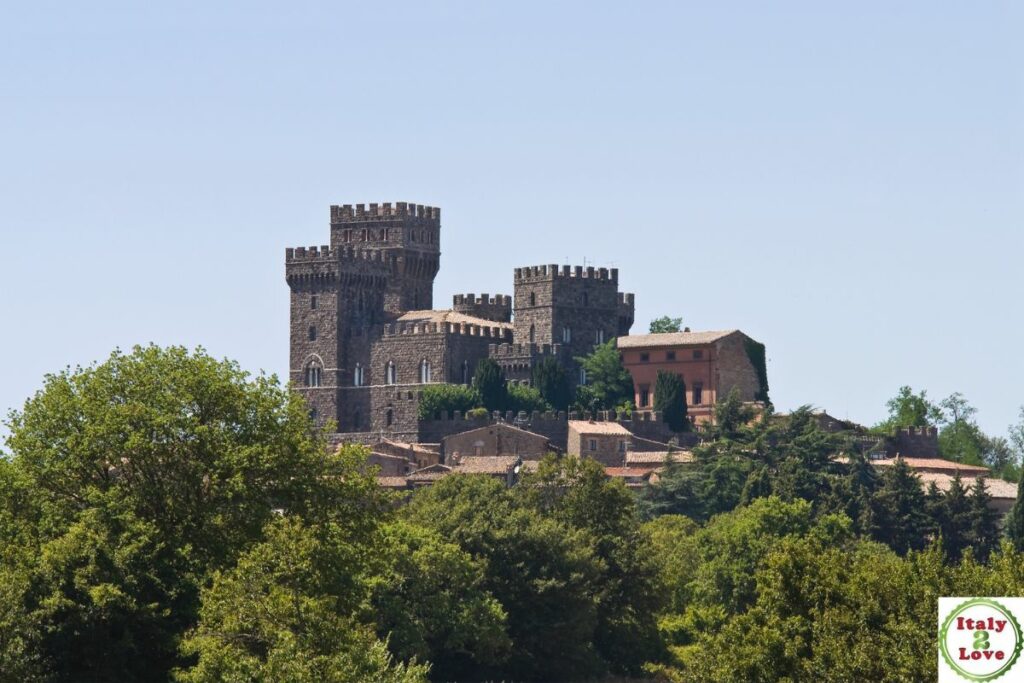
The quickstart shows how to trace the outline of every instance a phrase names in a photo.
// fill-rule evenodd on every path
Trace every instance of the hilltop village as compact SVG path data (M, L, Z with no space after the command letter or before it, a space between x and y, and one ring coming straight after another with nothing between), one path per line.
M618 269L551 264L516 267L512 275L512 294L457 294L448 308L434 307L433 283L440 266L441 216L440 208L401 202L330 206L329 245L286 248L286 278L290 291L290 383L305 399L318 425L333 425L332 442L369 445L381 486L411 490L457 472L493 475L510 486L549 452L596 459L608 474L635 488L656 477L669 461L690 462L704 426L714 421L714 405L731 394L760 415L769 398L764 345L738 329L633 334L635 294L620 291ZM531 386L536 368L550 358L566 371L574 392L588 385L587 371L579 360L612 340L634 385L630 410L444 411L424 416L420 405L425 389L434 385L471 386L478 365L485 359L496 363L508 385ZM820 413L816 417L824 431L847 433L880 470L902 458L927 483L946 491L957 474L965 478L986 477L989 469L940 459L935 428L904 428L879 438L864 427ZM688 430L673 430L653 402L658 373L677 375L683 380ZM1004 513L1017 497L1016 485L993 478L987 481L993 507Z

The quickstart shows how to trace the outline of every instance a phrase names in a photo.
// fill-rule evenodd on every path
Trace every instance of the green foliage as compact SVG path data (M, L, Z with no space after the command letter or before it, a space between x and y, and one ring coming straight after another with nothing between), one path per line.
M925 498L919 478L902 458L886 471L880 488L873 502L872 508L877 529L876 539L882 541L901 554L913 550L922 550L926 545L931 523L926 513Z
M977 465L983 465L988 447L987 438L973 419L977 411L960 393L955 393L941 401L942 417L941 421L942 427L939 434L939 450L942 457L960 462Z
M937 425L942 418L942 412L940 408L928 400L926 391L915 394L909 386L904 385L899 388L897 395L887 402L888 416L886 420L876 426L877 430L885 434L889 434L895 429L903 427L921 427Z
M188 683L223 681L383 681L402 683L426 680L427 667L394 663L384 644L376 640L371 629L360 624L351 616L363 598L363 588L356 579L367 556L344 530L331 524L306 528L300 520L286 518L269 525L265 540L242 555L234 569L215 575L212 586L203 592L199 625L182 644L183 652L198 659L193 668L178 672L178 680Z
M602 410L614 409L626 403L631 403L634 393L632 378L622 363L621 357L613 339L605 343L597 346L589 356L575 358L585 371L587 380L586 391L582 393L591 404L582 406L587 410L595 408ZM578 396L577 403L581 402Z
M533 386L537 388L544 400L556 410L567 410L572 400L572 391L568 372L553 356L547 356L533 369L532 380Z
M475 387L468 387L463 385L441 384L430 384L423 387L418 405L418 417L425 420L436 419L442 412L446 412L449 416L455 411L460 411L464 413L481 406L481 399Z
M508 405L508 409L517 413L521 411L528 413L535 411L543 412L551 409L551 407L536 388L530 386L519 384L511 384L507 387Z
M654 410L663 412L663 419L673 431L689 431L690 424L687 414L686 391L684 380L680 375L659 370L656 379L654 397Z
M1024 552L1024 496L1019 494L1006 520L1006 534L1008 539L1018 552ZM1024 491L1024 468L1022 468L1020 480L1018 484L1018 492Z
M505 377L498 363L489 357L479 361L475 370L473 385L487 411L505 411L508 405L508 394Z
M765 345L750 338L744 338L744 349L749 360L753 366L759 382L759 388L755 395L755 400L770 404L768 379L767 379L766 356L766 350Z
M650 321L649 333L671 333L680 332L682 328L682 317L673 318L668 316L664 316Z

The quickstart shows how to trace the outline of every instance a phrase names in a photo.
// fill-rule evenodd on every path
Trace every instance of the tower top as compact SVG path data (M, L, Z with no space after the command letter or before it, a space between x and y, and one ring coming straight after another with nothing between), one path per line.
M407 202L383 203L331 205L330 209L331 225L360 222L373 222L396 218L417 218L435 221L440 221L440 208Z

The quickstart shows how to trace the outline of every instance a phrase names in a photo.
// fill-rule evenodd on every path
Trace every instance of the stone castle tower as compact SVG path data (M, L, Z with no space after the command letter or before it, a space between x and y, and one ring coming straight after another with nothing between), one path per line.
M633 295L618 292L618 270L548 265L515 269L514 295L455 295L452 309L433 310L433 282L440 264L440 209L403 202L330 207L330 245L286 249L286 279L290 289L290 382L304 396L319 423L335 422L339 432L407 436L416 433L418 397L424 383L468 384L478 361L491 356L503 367L510 381L529 382L533 366L548 354L558 357L581 382L573 357L588 354L595 345L628 332L633 320Z

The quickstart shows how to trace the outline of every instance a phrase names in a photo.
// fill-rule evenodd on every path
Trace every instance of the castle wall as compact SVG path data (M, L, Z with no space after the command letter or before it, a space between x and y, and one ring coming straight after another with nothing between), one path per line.
M760 382L756 371L747 354L744 342L747 337L741 333L734 333L722 339L717 342L716 388L716 395L712 397L712 403L725 398L733 388L737 388L741 401L756 401L760 387Z
M453 296L453 310L468 315L487 320L508 323L512 321L512 296L498 294L491 297L485 292L478 297L472 293L463 295L459 294Z

